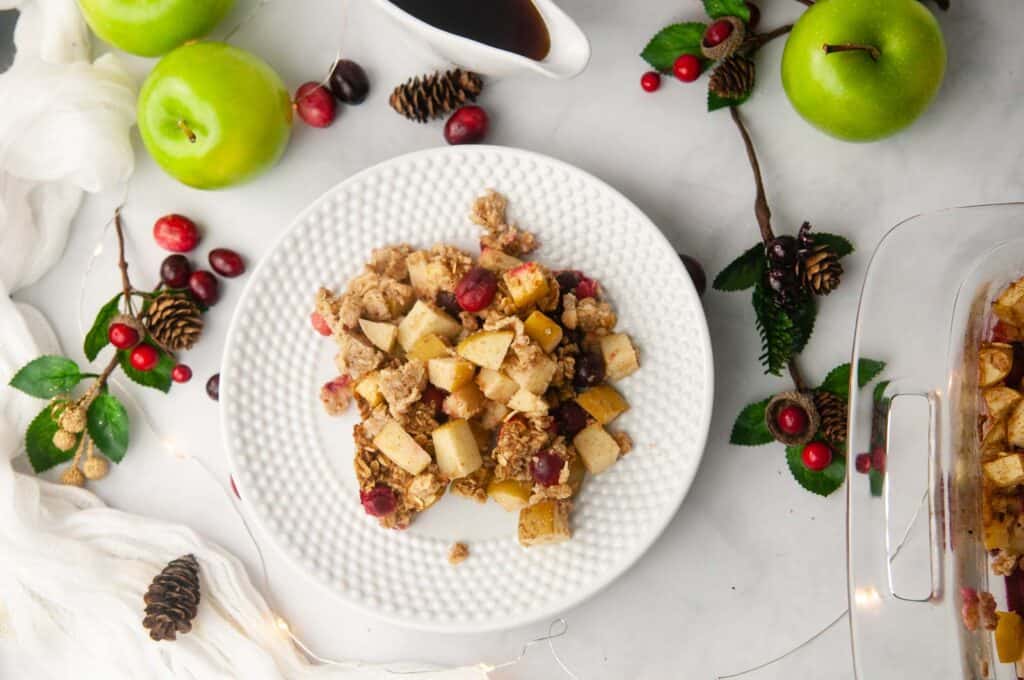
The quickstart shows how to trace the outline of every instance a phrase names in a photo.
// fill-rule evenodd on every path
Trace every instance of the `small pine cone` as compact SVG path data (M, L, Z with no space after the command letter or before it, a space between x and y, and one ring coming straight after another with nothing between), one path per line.
M801 260L802 281L804 286L816 295L827 295L840 285L843 269L838 257L832 249L825 245L818 245Z
M175 640L178 633L188 633L191 629L191 623L197 614L200 597L200 588L198 564L193 554L188 554L171 561L153 580L144 597L146 615L143 620L143 626L148 629L153 640Z
M727 99L740 99L748 95L753 88L755 81L755 63L750 59L740 55L732 55L721 62L711 75L709 82L709 89L718 96Z
M713 46L706 45L702 40L701 47L701 52L707 58L713 60L722 60L732 55L743 46L746 35L746 25L739 17L727 16L715 20L717 21L722 20L727 21L732 25L733 29L727 38L721 42Z
M187 295L176 293L160 293L150 304L143 318L148 333L161 344L174 351L191 349L200 338L204 325L199 308Z
M86 482L86 478L83 473L78 467L76 463L73 462L62 474L60 480L61 483L69 486L84 487Z
M455 69L444 73L436 72L429 75L412 78L395 88L390 97L390 104L395 111L410 119L421 123L447 114L466 103L475 101L482 89L483 82L479 74L459 69Z
M847 401L843 398L830 392L822 391L815 391L814 396L814 402L821 418L821 432L828 441L834 444L839 444L847 440Z
M109 464L107 460L100 456L93 455L87 458L82 465L82 472L87 480L96 480L101 479L107 475L109 471Z
M70 451L78 443L78 436L75 434L64 429L58 429L54 434L52 438L52 442L55 447L61 451Z
M85 428L87 415L85 408L76 404L71 404L64 409L59 418L58 424L61 429L73 434L77 434L83 432Z

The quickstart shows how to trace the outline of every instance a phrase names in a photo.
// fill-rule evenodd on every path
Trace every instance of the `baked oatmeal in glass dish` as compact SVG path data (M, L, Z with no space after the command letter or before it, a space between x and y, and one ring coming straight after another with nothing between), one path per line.
M317 291L313 327L336 342L338 377L322 387L321 399L328 414L341 414L354 399L362 419L354 428L355 469L362 507L385 528L403 529L448 492L483 503L493 500L506 510L519 513L518 539L525 546L560 542L571 538L570 514L587 475L601 474L632 448L628 434L611 429L612 422L630 407L613 384L639 369L639 353L630 336L616 330L617 318L597 281L573 269L553 270L527 257L539 246L536 236L509 223L506 214L507 200L492 190L475 200L469 217L483 229L478 256L443 243L422 251L405 244L375 249L365 267L339 295L325 288Z

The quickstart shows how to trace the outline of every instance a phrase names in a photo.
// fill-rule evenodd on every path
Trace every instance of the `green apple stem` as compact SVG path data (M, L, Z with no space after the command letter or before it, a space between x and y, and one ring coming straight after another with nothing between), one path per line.
M186 136L190 143L196 143L197 137L194 131L192 130L184 119L180 119L177 123L178 126Z
M842 52L861 51L865 52L870 56L873 61L878 61L881 55L880 49L872 45L867 45L851 43L837 44L829 44L827 43L822 46L824 52L827 54Z

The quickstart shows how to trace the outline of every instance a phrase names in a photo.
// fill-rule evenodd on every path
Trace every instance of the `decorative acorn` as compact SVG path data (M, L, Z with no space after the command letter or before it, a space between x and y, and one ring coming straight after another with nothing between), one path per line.
M390 97L390 104L395 111L412 120L423 122L448 114L466 103L475 101L483 86L483 82L479 74L459 69L454 69L444 73L436 72L429 75L412 78L395 88Z
M83 432L86 426L87 414L86 409L78 404L70 404L61 412L58 420L58 424L61 429L70 433L75 434Z
M703 40L701 44L701 51L704 56L711 60L722 60L734 54L743 45L746 34L746 26L740 18L732 16L726 16L716 20L716 24L719 21L725 21L732 25L732 30L726 38L720 42L714 45L709 45Z
M733 55L723 60L714 70L709 81L709 88L711 92L725 99L740 99L748 95L754 86L756 71L754 61L742 55Z
M812 440L820 427L821 421L811 394L804 392L790 391L775 395L769 402L766 408L765 417L766 426L776 440L788 446L802 445ZM784 432L780 427L778 417L781 410L791 406L795 406L803 410L806 415L806 425L802 431L793 433Z
M107 475L109 471L109 463L104 457L95 453L95 447L94 443L91 439L88 444L86 459L82 465L82 472L87 480L96 480L101 479Z
M193 554L187 554L172 561L154 578L144 597L146 615L142 625L149 630L151 638L156 641L167 640L175 640L178 633L188 633L192 626L191 622L196 616L200 599L200 588L198 564Z
M186 294L163 292L153 299L146 311L143 320L149 334L159 343L172 351L186 350L191 349L200 338L204 325L200 309Z
M825 391L816 391L813 396L814 402L821 419L820 431L827 440L834 444L839 444L845 442L847 438L847 400L833 393Z
M76 458L66 470L62 474L60 478L61 484L80 487L85 487L86 479L83 473L79 468L77 459Z

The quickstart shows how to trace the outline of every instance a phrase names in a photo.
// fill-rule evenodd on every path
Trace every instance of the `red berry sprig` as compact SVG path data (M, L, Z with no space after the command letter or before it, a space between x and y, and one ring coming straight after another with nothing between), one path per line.
M641 86L644 91L649 92L657 91L661 85L661 75L656 71L646 71L641 78Z
M832 449L825 442L814 441L807 444L802 451L802 461L804 466L809 470L815 472L819 472L825 469L831 464L833 456Z
M701 64L699 58L691 54L683 54L677 58L673 64L673 73L677 79L683 82L688 83L696 81L699 77L701 73Z

